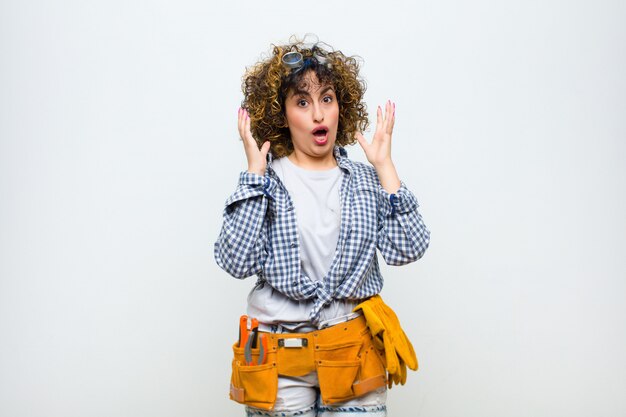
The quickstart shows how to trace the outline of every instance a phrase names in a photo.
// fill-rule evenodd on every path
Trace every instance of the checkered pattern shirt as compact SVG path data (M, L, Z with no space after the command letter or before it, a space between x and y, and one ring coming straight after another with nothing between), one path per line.
M293 201L272 168L272 156L268 154L268 165L265 176L244 172L240 174L238 187L226 202L223 225L214 249L215 258L219 266L231 275L240 279L254 275L293 300L314 299L314 306L309 317L313 323L318 323L320 310L333 299L361 300L379 293L384 285L376 253L377 247L388 265L402 265L415 261L423 255L429 244L430 233L422 221L416 198L403 184L395 194L388 194L380 185L375 169L369 165L349 160L345 148L335 147L334 154L343 176L340 192L341 208L341 226L333 261L323 281L313 281L302 272L299 250L300 244Z

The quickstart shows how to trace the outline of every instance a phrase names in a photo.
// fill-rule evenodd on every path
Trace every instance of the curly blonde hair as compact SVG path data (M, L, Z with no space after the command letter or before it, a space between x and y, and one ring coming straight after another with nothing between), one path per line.
M290 43L285 45L273 45L272 55L247 69L241 85L244 96L241 107L247 109L251 120L251 132L260 148L265 141L269 141L272 154L276 159L288 155L294 150L289 130L287 126L284 105L288 92L293 89L302 89L306 81L305 74L311 71L315 73L321 85L330 85L334 87L339 105L339 117L336 144L344 146L356 143L354 132L364 131L368 125L366 105L362 102L366 87L365 81L359 77L360 64L356 57L346 56L340 51L336 51L324 44L318 42L311 46L300 40L291 38ZM299 52L303 55L304 65L301 69L289 69L282 62L282 57L289 52Z

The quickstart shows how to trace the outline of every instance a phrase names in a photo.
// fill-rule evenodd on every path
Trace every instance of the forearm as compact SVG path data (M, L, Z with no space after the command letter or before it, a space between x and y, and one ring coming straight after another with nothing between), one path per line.
M227 207L224 212L224 221L218 239L215 244L214 253L216 261L221 268L236 278L245 278L254 274L260 270L264 239L262 236L263 224L267 207L267 200L262 196L257 196L237 203L233 206Z
M386 262L391 265L400 265L412 262L422 257L429 245L430 233L423 221L418 209L419 205L416 198L405 186L401 185L393 199L386 192L382 192L380 210L378 240L378 247Z
M395 166L390 158L389 160L373 165L377 173L380 183L384 190L388 192L389 194L393 194L397 192L401 185L401 182L397 173Z
M224 211L222 228L214 249L215 259L219 266L236 278L244 278L259 272L264 258L266 237L264 233L264 224L272 193L275 186L268 178L244 172L240 175L240 179L238 187L234 194L227 200Z

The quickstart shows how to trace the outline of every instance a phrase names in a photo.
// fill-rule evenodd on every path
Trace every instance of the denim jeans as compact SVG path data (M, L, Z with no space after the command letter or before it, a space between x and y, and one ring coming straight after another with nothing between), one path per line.
M294 377L278 376L278 391L276 403L273 410L268 411L246 406L246 417L352 417L358 416L369 417L386 417L386 399L387 389L384 387L343 403L329 405L322 402L319 393L319 385L316 371L301 377Z

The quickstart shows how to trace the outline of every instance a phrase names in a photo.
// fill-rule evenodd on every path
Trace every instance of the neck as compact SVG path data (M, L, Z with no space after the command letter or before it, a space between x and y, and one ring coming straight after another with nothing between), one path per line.
M309 170L328 170L334 168L338 166L336 161L332 152L327 154L323 156L313 156L305 154L296 150L294 150L288 157L290 161L301 168Z

